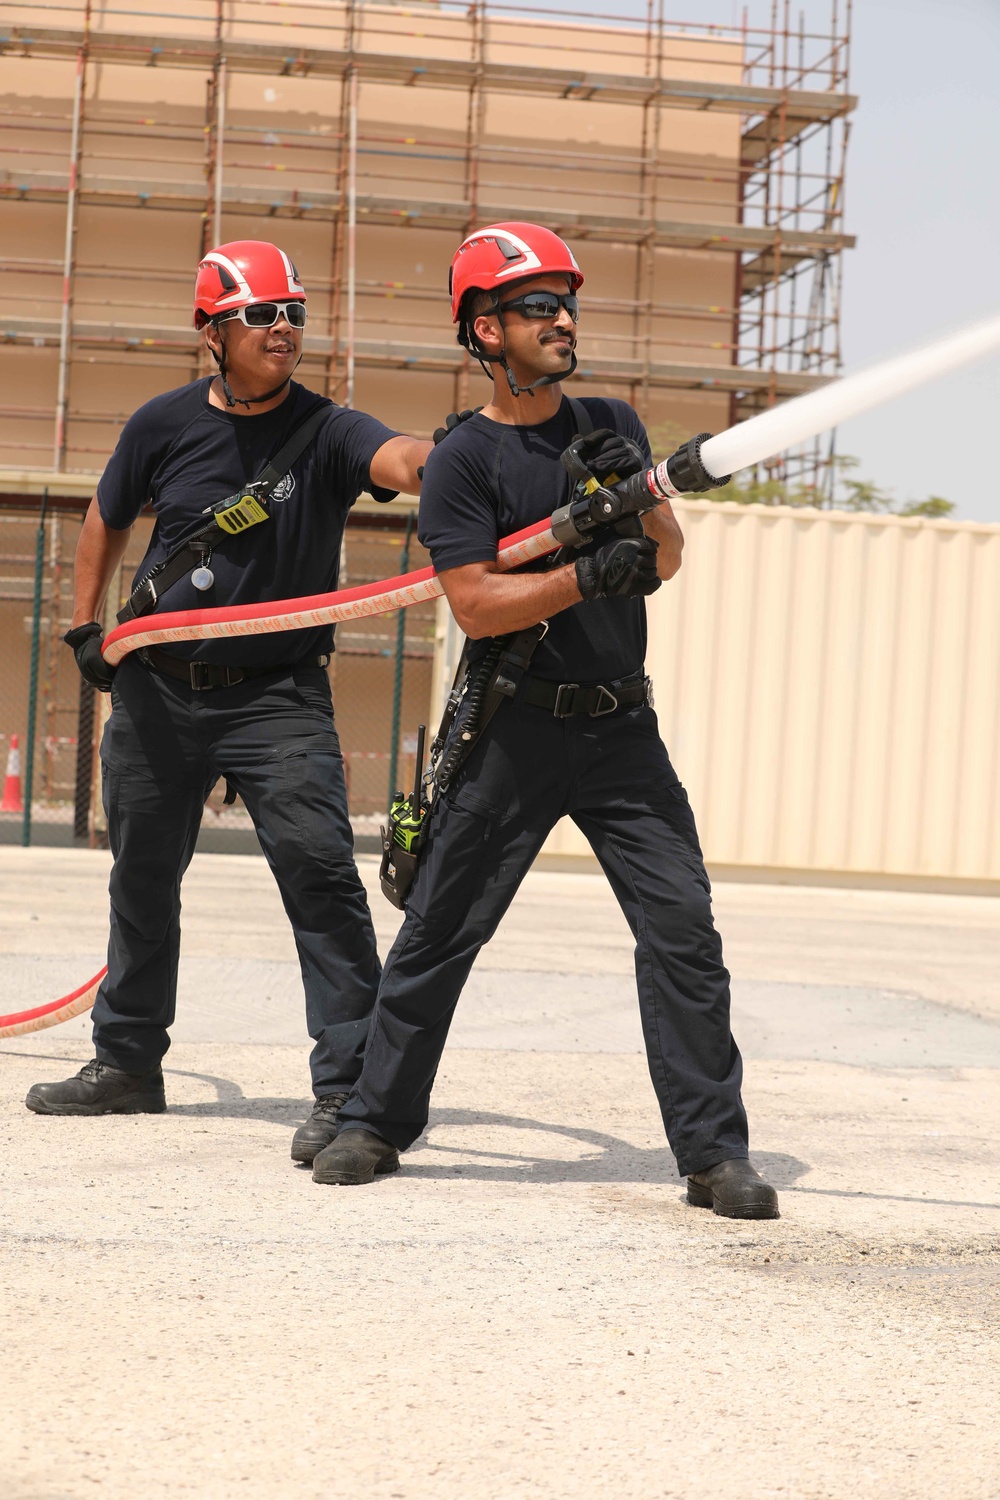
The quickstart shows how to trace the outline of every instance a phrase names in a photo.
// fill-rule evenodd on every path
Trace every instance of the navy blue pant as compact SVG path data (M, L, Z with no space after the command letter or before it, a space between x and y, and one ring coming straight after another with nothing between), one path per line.
M92 1012L97 1057L134 1073L154 1067L167 1051L174 1013L180 937L180 882L193 852L207 795L223 775L242 796L275 879L295 935L305 992L307 1029L315 1044L311 1057L313 1090L318 1094L349 1090L359 1073L379 977L379 963L367 897L355 864L341 752L334 726L329 680L321 667L307 667L203 693L157 674L128 657L115 676L110 717L102 741L103 796L114 863L110 880L111 922L107 974Z
M412 1144L427 1124L430 1093L457 1000L481 946L490 939L551 828L562 814L570 815L589 840L633 932L639 1002L649 1067L669 1142L682 1176L748 1153L747 1122L740 1095L743 1063L730 1031L729 977L712 917L710 890L692 812L658 733L654 711L644 706L600 718L577 717L559 720L542 709L516 701L502 705L457 780L435 809L402 928L386 961L360 1080L339 1116L343 1128L370 1128L403 1150ZM577 941L585 946L588 933L581 923Z

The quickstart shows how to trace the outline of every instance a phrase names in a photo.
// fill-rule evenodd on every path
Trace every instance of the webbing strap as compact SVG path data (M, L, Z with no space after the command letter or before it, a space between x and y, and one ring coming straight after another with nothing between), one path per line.
M474 705L461 727L461 737L451 745L441 761L434 778L435 791L439 794L449 786L472 750L481 738L500 705L507 698L513 697L535 650L549 628L547 622L540 623L506 638L506 645L499 649L505 638L495 638L488 654L478 665L479 674L489 670L491 660L496 663L490 674L490 680L481 686L482 700L478 712ZM444 743L454 725L462 700L456 681L432 750L432 756ZM480 677L469 683L467 667L467 692L473 692L478 700ZM467 660L465 651L461 660Z
M589 436L594 430L593 420L581 401L575 398L567 397L568 403L571 409L577 431L576 436Z
M203 556L206 550L218 550L230 535L241 535L244 528L238 530L225 527L213 514L212 518L201 523L196 531L180 542L162 562L156 565L134 589L129 599L117 615L118 622L123 623L151 612L156 606L161 595L188 572ZM274 488L309 445L327 416L328 408L324 403L299 425L276 455L270 459L258 478L240 490L241 501L249 496L259 504L265 513L256 519L261 521L271 518L267 500Z
M259 498L266 497L283 477L313 439L326 418L330 408L324 403L319 407L292 433L284 446L268 463L258 478L248 487Z

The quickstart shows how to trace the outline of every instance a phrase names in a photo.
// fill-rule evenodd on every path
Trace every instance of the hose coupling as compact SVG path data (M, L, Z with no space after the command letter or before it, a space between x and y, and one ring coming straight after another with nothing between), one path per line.
M676 494L700 493L727 484L732 476L716 477L707 470L701 460L702 445L713 435L707 431L693 437L680 447L666 462L667 474ZM658 464L656 473L665 466Z

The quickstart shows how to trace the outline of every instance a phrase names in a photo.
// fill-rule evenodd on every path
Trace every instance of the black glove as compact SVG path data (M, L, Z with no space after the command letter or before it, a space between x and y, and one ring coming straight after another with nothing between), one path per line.
M608 429L598 429L585 437L577 448L580 458L601 485L623 480L647 468L648 462L646 456L635 442Z
M577 558L575 565L577 583L584 600L646 596L656 591L662 582L656 571L657 543L648 536L616 538Z
M481 406L474 409L466 409L459 413L454 412L447 415L444 426L436 429L433 434L433 439L435 446L446 438L463 422L478 414L482 410Z
M110 692L116 669L108 664L102 656L103 631L101 625L96 622L90 622L66 632L63 639L73 650L79 670L85 681L102 692Z

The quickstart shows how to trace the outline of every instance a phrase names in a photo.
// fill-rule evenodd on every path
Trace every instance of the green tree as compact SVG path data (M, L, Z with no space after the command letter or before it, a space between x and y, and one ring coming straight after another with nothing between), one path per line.
M805 486L791 484L786 481L774 478L758 478L751 472L747 477L739 475L730 480L728 484L708 492L704 497L715 501L728 501L745 505L756 504L775 506L806 506L818 504L815 491Z
M893 509L893 499L891 494L883 490L872 481L855 479L847 476L859 465L859 459L846 455L838 455L833 459L836 475L835 489L839 489L840 494L836 502L837 508L858 512L879 513L891 513Z
M956 508L955 504L939 496L932 495L923 501L911 501L904 504L898 509L897 514L904 516L939 518L952 514Z

